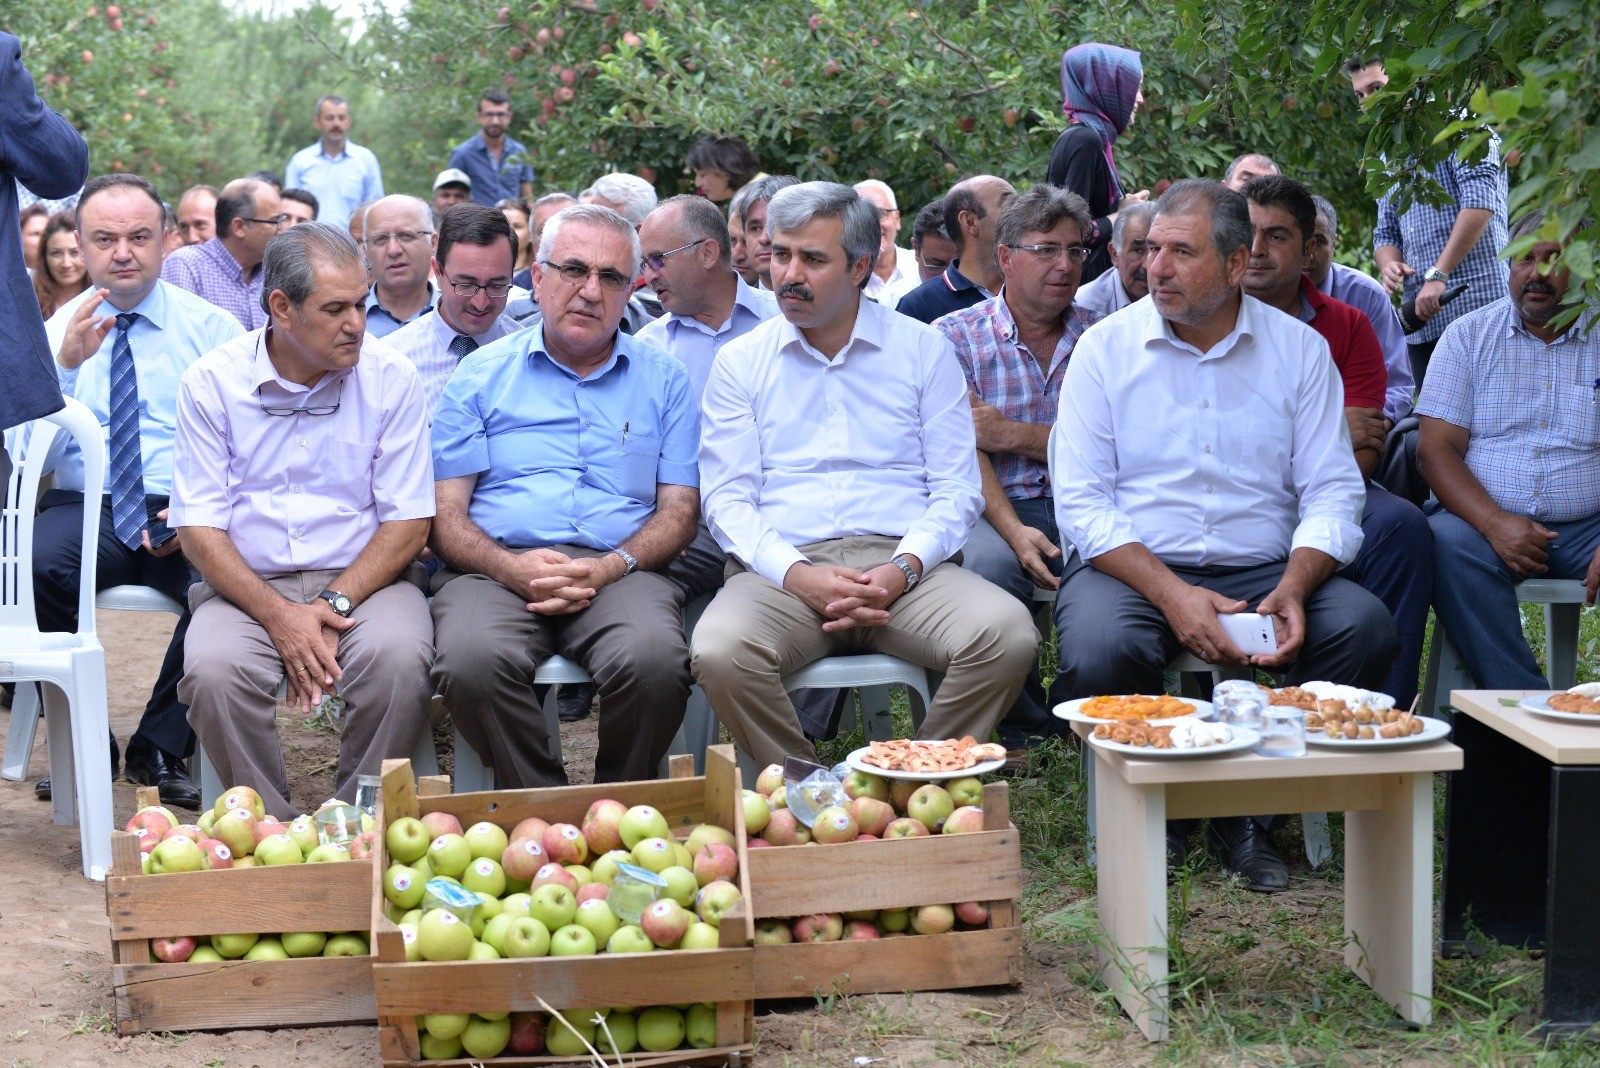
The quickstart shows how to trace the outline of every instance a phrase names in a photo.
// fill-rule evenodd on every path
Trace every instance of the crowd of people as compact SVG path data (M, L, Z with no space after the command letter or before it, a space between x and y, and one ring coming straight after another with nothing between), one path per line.
M131 173L92 176L68 205L24 207L19 230L39 307L28 310L54 386L92 408L105 426L110 476L102 502L85 502L81 456L69 448L38 508L34 581L41 629L73 628L82 508L103 509L98 583L151 585L187 605L127 758L126 773L183 807L199 801L185 764L197 737L223 780L259 789L270 811L294 811L274 720L280 686L302 711L337 701L344 719L335 792L412 748L435 692L504 788L564 783L559 739L547 735L535 669L554 653L579 663L594 691L563 692L563 719L599 712L597 782L651 777L671 742L696 682L738 744L761 763L807 755L837 730L844 694L786 688L785 677L829 654L885 652L942 675L920 730L925 737L997 736L1018 755L1064 730L1051 707L1074 696L1155 691L1180 652L1301 681L1325 678L1414 700L1430 606L1484 688L1544 685L1519 623L1515 584L1532 574L1600 581L1600 501L1584 471L1600 445L1600 341L1563 317L1567 277L1541 215L1507 223L1505 173L1492 135L1479 159L1435 166L1448 206L1377 204L1376 279L1332 260L1338 220L1333 206L1257 150L1160 194L1124 188L1112 149L1142 102L1139 53L1086 43L1061 60L1066 129L1029 189L988 173L966 177L916 213L905 248L902 210L890 184L868 176L854 186L765 174L743 140L708 136L688 156L698 193L663 200L643 178L608 172L574 193L543 189L504 93L481 96L475 134L451 152L427 199L385 191L378 159L351 140L349 104L330 95L316 105L317 140L273 173L187 189L170 208L152 183ZM1210 837L1252 889L1283 890L1289 882L1265 817L1211 821ZM60 158L12 166L29 198L75 192L87 169L69 144ZM1244 610L1272 617L1278 651L1246 656L1218 620ZM1052 591L1059 671L1045 688L1032 609L1039 590ZM11 40L5 102L44 122ZM1382 87L1382 62L1356 59L1346 71L1358 96ZM1191 828L1173 825L1168 850L1186 858ZM1535 243L1508 265L1500 252L1519 236ZM11 425L48 411L0 405ZM691 634L681 620L693 601L708 602Z

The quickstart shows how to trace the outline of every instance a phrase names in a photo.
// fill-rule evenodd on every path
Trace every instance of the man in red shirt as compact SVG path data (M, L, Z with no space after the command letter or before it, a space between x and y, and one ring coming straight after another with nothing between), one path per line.
M1432 539L1427 520L1416 506L1382 488L1370 479L1383 453L1385 428L1383 415L1387 377L1382 350L1367 315L1352 306L1322 294L1303 273L1308 243L1315 230L1315 204L1303 184L1279 174L1253 179L1243 187L1254 229L1254 240L1242 287L1245 293L1303 321L1324 338L1344 384L1346 418L1358 466L1368 481L1362 524L1364 540L1358 557L1340 572L1382 600L1394 616L1401 647L1384 687L1402 709L1416 697L1424 630L1432 592Z

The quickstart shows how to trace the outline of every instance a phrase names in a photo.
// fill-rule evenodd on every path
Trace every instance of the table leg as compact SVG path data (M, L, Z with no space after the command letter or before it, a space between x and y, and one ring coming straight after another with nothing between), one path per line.
M1553 768L1549 798L1551 816L1547 892L1544 1016L1548 1030L1587 1030L1600 1018L1600 911L1594 905L1595 886L1600 885L1600 852L1595 849L1594 828L1600 825L1600 768L1559 766Z
M1345 962L1407 1021L1424 1026L1431 1020L1432 968L1432 774L1380 775L1381 800L1378 809L1346 813Z
M1099 850L1097 874L1099 916L1105 941L1100 948L1101 977L1140 1030L1152 1041L1168 1038L1168 939L1165 840L1165 787L1161 785L1134 786L1126 783L1113 767L1098 767L1095 782Z
M1453 739L1463 750L1463 767L1448 779L1442 903L1443 930L1440 954L1449 957L1481 951L1472 937L1478 932L1503 944L1540 946L1544 939L1545 892L1540 875L1548 870L1551 765L1538 755L1464 713L1454 715Z

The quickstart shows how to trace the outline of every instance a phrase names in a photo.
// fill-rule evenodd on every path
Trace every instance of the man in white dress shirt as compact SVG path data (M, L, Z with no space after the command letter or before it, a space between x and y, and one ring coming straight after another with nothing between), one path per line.
M504 314L517 254L517 239L505 215L497 209L474 204L458 204L443 214L432 271L440 279L440 294L433 310L400 328L385 338L390 347L410 358L419 371L427 412L432 413L452 373L465 355L520 328L518 323Z
M1074 303L1101 316L1109 316L1148 294L1146 238L1156 211L1157 201L1143 201L1123 207L1113 225L1110 252L1113 268L1079 289Z
M1345 423L1342 386L1326 343L1310 327L1240 292L1253 232L1246 200L1213 180L1178 182L1162 196L1149 236L1151 299L1093 326L1079 339L1064 382L1050 460L1060 531L1072 547L1056 608L1061 672L1066 696L1159 691L1164 666L1183 649L1211 663L1252 664L1285 674L1288 682L1326 680L1377 689L1398 649L1394 621L1379 599L1333 572L1353 559L1360 546L1364 489ZM1212 819L1212 837L1253 890L1282 891L1289 880L1262 818ZM1247 611L1273 616L1279 651L1246 657L1221 628L1218 615ZM1168 852L1186 854L1187 829L1173 825Z
M892 308L898 296L920 284L920 275L914 253L895 244L902 225L902 217L893 189L879 179L867 179L854 184L855 191L875 207L878 215L881 239L876 263L864 291L867 296ZM896 296L893 300L886 298L891 292Z
M761 764L816 753L785 698L781 676L829 655L878 651L945 673L919 734L924 737L988 737L1019 691L1036 651L1037 633L1028 613L1014 598L954 563L983 505L974 426L959 363L943 335L861 297L880 242L876 210L847 186L815 181L785 189L767 204L773 281L782 318L771 319L723 350L712 370L703 401L701 476L708 525L730 557L730 578L697 624L691 650L693 668L719 718Z

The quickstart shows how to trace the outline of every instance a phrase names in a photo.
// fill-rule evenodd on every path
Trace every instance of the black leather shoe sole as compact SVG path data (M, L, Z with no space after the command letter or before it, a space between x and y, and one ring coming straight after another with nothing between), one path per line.
M1273 845L1269 833L1251 824L1250 830L1230 844L1217 834L1214 826L1207 832L1211 844L1226 856L1229 870L1242 879L1249 890L1262 893L1281 893L1288 889L1289 882L1287 868Z

